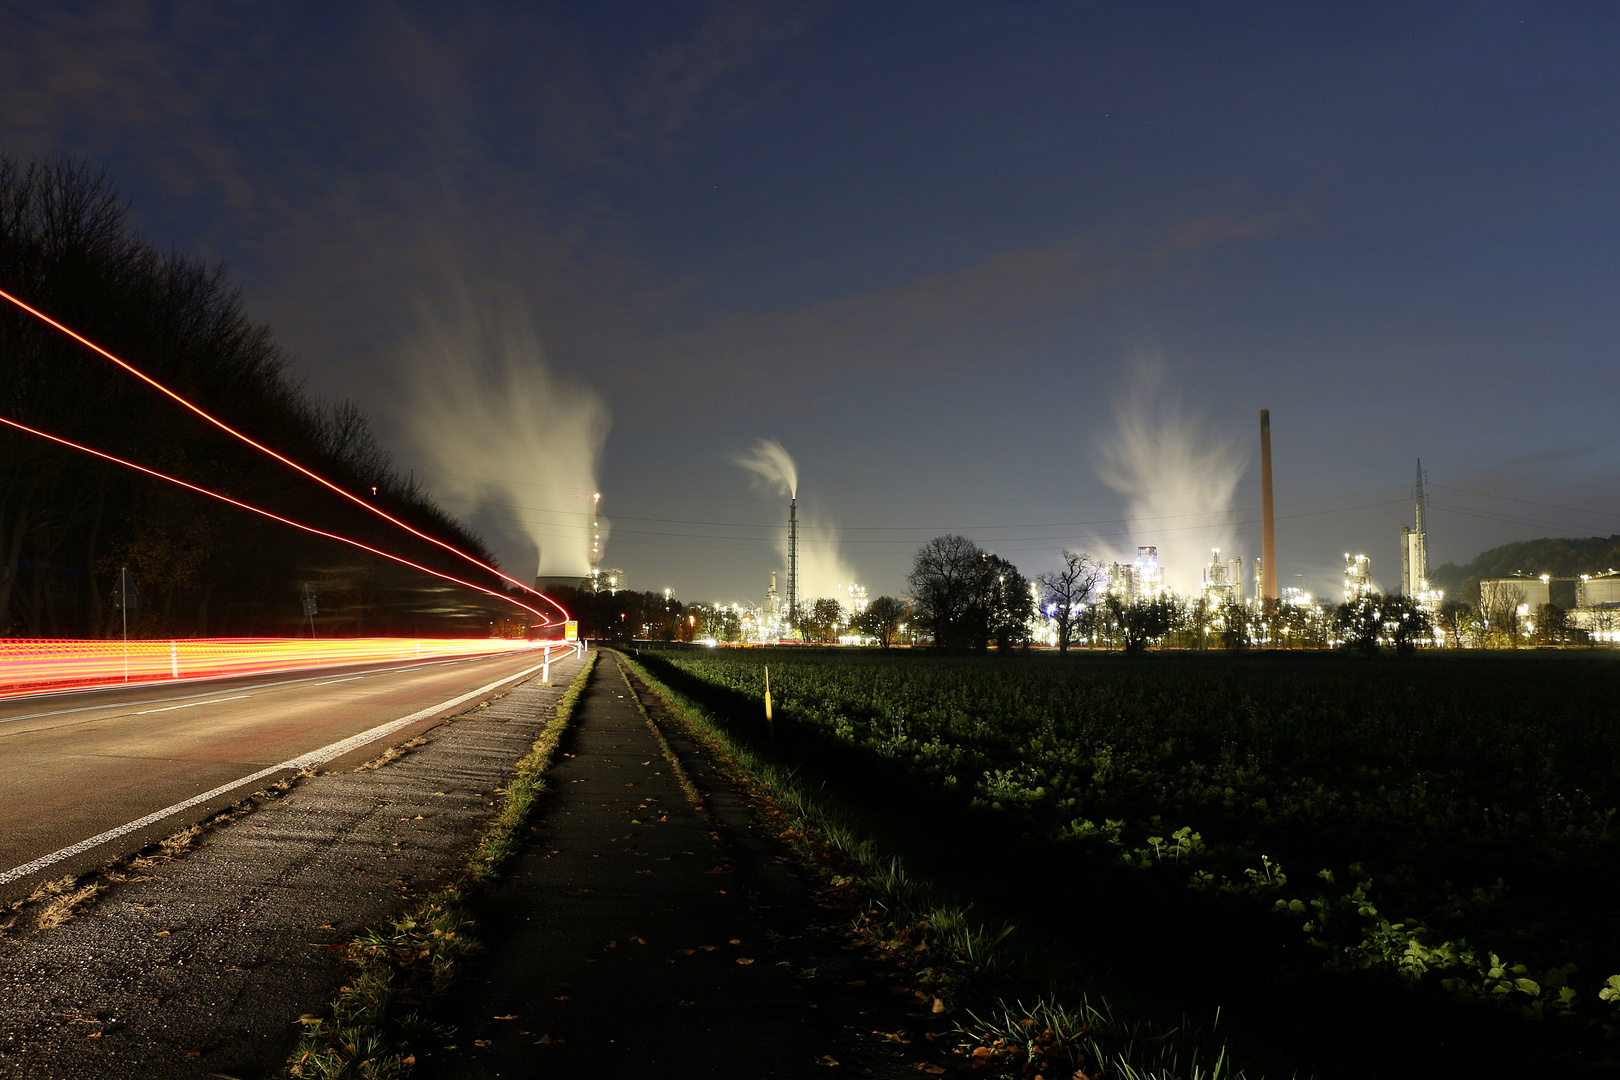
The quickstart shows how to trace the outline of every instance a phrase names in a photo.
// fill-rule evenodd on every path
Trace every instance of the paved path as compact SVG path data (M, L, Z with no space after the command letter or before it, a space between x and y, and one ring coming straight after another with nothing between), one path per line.
M802 901L804 890L762 837L736 873L730 867L739 832L749 847L747 813L714 777L698 777L720 802L727 843L689 802L610 653L605 652L575 717L571 744L549 774L554 794L542 805L539 832L480 915L480 939L495 943L490 955L453 994L457 1004L444 1019L454 1026L454 1046L420 1055L418 1073L426 1078L635 1077L791 1078L834 1075L824 1058L828 1049L795 978L801 973L788 945L761 916L775 903Z

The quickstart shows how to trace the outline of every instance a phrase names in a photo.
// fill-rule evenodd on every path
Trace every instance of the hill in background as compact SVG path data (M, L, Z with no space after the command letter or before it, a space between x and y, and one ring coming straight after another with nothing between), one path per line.
M1534 575L1546 574L1556 577L1571 577L1602 572L1611 568L1620 568L1620 535L1605 537L1577 538L1544 538L1507 544L1485 551L1467 564L1448 563L1432 570L1430 576L1431 583L1444 590L1447 596L1472 602L1477 601L1479 580L1508 576L1518 572Z

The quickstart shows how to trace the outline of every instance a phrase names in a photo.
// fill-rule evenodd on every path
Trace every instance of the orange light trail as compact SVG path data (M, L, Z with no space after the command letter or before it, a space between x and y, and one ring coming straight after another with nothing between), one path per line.
M33 428L1 416L0 424L105 460L259 515L311 534L343 543L400 564L515 605L539 618L543 626L558 625L544 613L510 596L436 570L353 539L304 524L158 471ZM568 612L548 597L544 597L566 617Z
M554 642L491 639L369 638L313 640L306 639L220 638L208 639L117 641L49 640L0 640L0 699L44 692L152 682L181 683L238 675L252 675L346 665L489 655L562 644Z
M570 614L563 607L537 589L466 553L448 543L419 530L237 430L104 348L13 295L0 289L0 297L92 350L233 437L279 461L343 497L425 541L436 545L516 586L556 607L566 621ZM547 626L552 624L541 615Z

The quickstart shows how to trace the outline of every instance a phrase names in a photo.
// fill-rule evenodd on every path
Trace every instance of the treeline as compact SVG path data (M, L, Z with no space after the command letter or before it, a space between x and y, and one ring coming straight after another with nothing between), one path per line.
M7 427L0 430L0 636L100 638L116 632L119 616L109 598L120 567L128 566L139 590L139 606L130 613L131 633L143 636L280 635L311 632L300 600L307 582L317 598L316 632L323 634L462 634L486 632L509 606L329 540L320 539ZM104 173L65 158L22 163L0 154L0 287L86 336L234 427L426 532L489 561L491 552L396 471L357 404L311 401L266 326L251 321L224 269L154 245L131 227L126 207ZM415 539L228 436L76 342L9 304L0 303L0 415L485 585L472 568L430 544Z
M690 605L659 592L636 592L629 590L591 590L583 581L580 587L547 587L546 593L567 609L578 623L581 636L594 640L627 642L632 640L691 641L697 636L697 614L703 605Z
M1168 592L1128 598L1109 592L1104 565L1084 553L1065 550L1058 568L1028 580L1009 562L959 535L937 537L918 548L909 579L911 605L902 610L915 626L915 640L952 653L1023 648L1040 639L1065 650L1074 645L1098 646L1134 652L1153 647L1241 650L1256 646L1271 648L1341 648L1370 653L1388 648L1404 654L1420 647L1495 647L1587 645L1592 640L1588 631L1574 626L1566 610L1550 603L1524 614L1516 606L1522 598L1503 593L1472 602L1451 599L1432 610L1405 596L1366 595L1338 604L1247 603L1204 596L1185 598ZM1620 616L1615 616L1602 629L1620 629Z

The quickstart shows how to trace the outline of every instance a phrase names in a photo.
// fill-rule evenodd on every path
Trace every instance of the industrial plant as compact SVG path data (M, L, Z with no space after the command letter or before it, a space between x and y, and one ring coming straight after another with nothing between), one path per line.
M1514 644L1548 639L1553 625L1593 643L1620 643L1620 572L1613 570L1567 577L1521 573L1481 581L1478 604L1450 606L1429 578L1426 474L1419 459L1410 493L1414 521L1400 526L1400 587L1384 598L1373 576L1373 560L1365 553L1345 552L1338 598L1318 600L1297 574L1298 584L1279 589L1269 410L1260 410L1261 519L1260 555L1251 557L1212 547L1194 596L1177 595L1157 544L1139 544L1134 560L1096 563L1097 583L1077 609L1087 642L1106 646L1123 612L1148 604L1171 612L1163 638L1199 648L1202 640L1321 647L1344 643L1346 610L1363 610L1373 622L1387 616L1415 630L1400 645ZM804 597L795 465L780 444L763 439L753 455L737 460L772 483L787 499L784 571L769 571L769 584L758 602L688 606L684 636L712 644L805 641L862 645L871 640L858 629L870 601L865 585L820 582L821 596ZM589 570L584 579L539 577L536 584L610 597L629 592L624 570L602 566L601 493L590 494L585 505ZM1029 619L1021 639L1037 645L1058 645L1055 611L1036 582L1029 581Z

